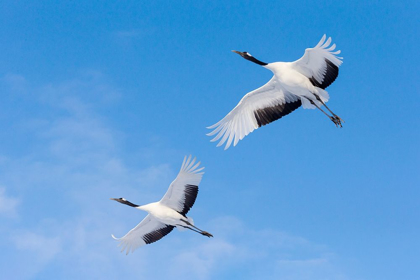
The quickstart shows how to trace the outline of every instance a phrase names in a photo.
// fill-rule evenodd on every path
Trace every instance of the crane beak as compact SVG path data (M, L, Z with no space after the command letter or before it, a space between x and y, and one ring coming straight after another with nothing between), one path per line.
M231 51L235 53L236 53L242 56L243 54L244 53L234 50Z
M118 201L118 199L116 198L110 198L110 200L113 200Z

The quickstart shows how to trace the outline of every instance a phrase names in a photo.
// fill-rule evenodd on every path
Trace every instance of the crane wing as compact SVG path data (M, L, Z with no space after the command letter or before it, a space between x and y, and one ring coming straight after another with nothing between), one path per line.
M270 81L263 86L245 95L234 109L230 112L221 120L208 128L214 130L206 135L211 136L217 134L211 141L217 141L222 137L217 146L221 146L226 142L225 150L229 148L233 141L233 147L247 135L258 128L281 118L301 106L301 102L299 97L286 91L273 77Z
M198 186L201 180L204 173L201 172L205 167L199 168L200 162L195 163L196 158L192 159L190 155L189 158L185 157L179 173L176 178L171 184L169 188L163 197L160 201L160 203L175 210L181 214L185 216L191 208L195 202L198 192Z
M335 51L336 44L329 45L331 44L331 36L326 41L326 35L324 34L318 44L313 48L307 48L303 56L298 60L291 63L291 67L308 77L314 86L324 89L334 82L338 75L339 70L338 68L342 63L342 57L337 57L336 55L340 54L341 50Z
M138 248L147 244L155 242L159 240L163 237L168 234L173 230L174 226L168 225L160 222L154 218L149 214L134 228L121 238L117 238L113 235L111 236L115 239L120 241L119 247L120 246L122 247L121 252L126 251L127 255L130 251L133 252Z

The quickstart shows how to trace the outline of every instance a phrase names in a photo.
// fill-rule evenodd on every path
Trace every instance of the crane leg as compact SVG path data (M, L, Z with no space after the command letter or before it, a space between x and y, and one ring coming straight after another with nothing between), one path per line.
M201 234L201 232L187 226L181 225L180 224L177 226L180 226L184 228L189 229L193 231Z
M317 100L323 104L327 110L331 113L338 123L339 123L340 127L342 127L341 122L344 122L342 123L346 122L338 116L329 109L327 105L323 102L319 96L320 95L314 94Z
M333 116L328 115L325 111L320 108L314 101L306 97L305 98L309 100L312 105L313 105L326 115L330 120L334 122L334 124L338 127L342 127L341 120L341 119L334 114L333 115Z
M182 227L188 228L205 236L209 237L213 237L214 236L206 231L204 231L195 226L186 220L181 219L181 221L185 222L188 226L191 226L189 227L185 226ZM189 228L192 227L194 228ZM195 229L197 230L194 230Z

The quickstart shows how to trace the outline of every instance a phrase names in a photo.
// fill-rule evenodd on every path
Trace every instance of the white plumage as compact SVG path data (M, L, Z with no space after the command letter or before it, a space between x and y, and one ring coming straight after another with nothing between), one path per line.
M186 215L193 205L196 199L198 191L198 186L204 173L202 171L205 167L199 168L200 162L195 163L195 158L191 160L191 155L187 158L185 157L179 173L176 178L171 184L166 193L160 201L140 206L132 203L123 198L111 198L111 199L149 213L138 225L121 238L116 238L112 235L113 238L120 241L121 251L126 251L127 254L144 245L152 243L160 239L171 232L175 226L181 229L189 229L199 233L205 236L212 237L211 233L198 229L194 224L192 218L187 217Z
M341 57L336 57L341 51L335 51L335 44L331 45L331 38L326 39L326 35L324 35L315 47L306 49L304 55L298 60L294 62L276 62L267 64L256 59L247 52L232 51L239 54L244 58L260 65L272 71L274 75L270 81L261 87L245 95L235 108L220 121L208 128L214 130L206 135L215 136L211 141L216 141L220 140L217 146L220 146L226 143L225 150L233 144L234 146L247 135L258 128L274 121L290 113L302 105L303 108L308 109L318 108L326 114L320 107L324 105L327 109L331 112L332 116L327 115L336 125L341 127L342 119L329 110L325 104L329 99L329 95L324 89L334 81L338 75L338 68L342 63Z

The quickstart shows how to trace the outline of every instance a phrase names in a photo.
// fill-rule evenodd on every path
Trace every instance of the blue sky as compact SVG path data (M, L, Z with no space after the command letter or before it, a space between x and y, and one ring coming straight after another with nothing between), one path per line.
M141 279L179 278L190 279L353 279L420 279L420 233L420 152L418 146L420 135L418 65L419 3L415 1L168 1L3 1L0 11L0 227L0 269L5 279L119 279L126 277ZM209 141L206 127L218 121L235 106L243 95L267 82L271 76L270 72L231 53L232 49L249 52L262 61L293 61L301 57L305 48L314 46L324 33L332 37L345 58L338 79L328 90L331 97L328 106L347 122L339 130L319 111L302 109L249 135L235 147L225 151ZM124 197L140 205L160 199L179 170L183 157L189 154L196 155L206 168L196 204L190 213L198 226L214 234L215 238L208 239L194 233L175 231L159 242L142 248L128 256L120 253L110 235L121 236L138 223L146 214L110 201L109 197Z

